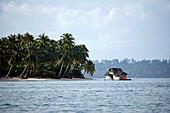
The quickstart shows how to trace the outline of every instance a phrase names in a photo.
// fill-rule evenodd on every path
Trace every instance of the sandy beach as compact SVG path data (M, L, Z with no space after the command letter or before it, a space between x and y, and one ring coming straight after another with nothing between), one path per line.
M12 78L0 78L0 81L73 81L78 80L76 81L85 80L93 80L95 79L87 78L71 78L73 79L65 78L58 79L46 78L29 78L25 79L14 77Z

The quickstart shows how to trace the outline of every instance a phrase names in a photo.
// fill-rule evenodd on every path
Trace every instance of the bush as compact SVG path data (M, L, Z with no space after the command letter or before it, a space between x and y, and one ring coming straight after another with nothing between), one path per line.
M84 78L84 76L82 74L80 69L78 68L74 68L73 70L69 75L69 77L78 78Z
M48 78L56 78L56 72L52 71L48 71L46 69L43 75L43 77Z

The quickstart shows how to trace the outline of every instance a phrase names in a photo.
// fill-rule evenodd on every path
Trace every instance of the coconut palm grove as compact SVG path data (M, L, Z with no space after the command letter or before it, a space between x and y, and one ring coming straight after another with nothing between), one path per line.
M83 78L85 73L90 74L88 75L93 76L95 70L95 66L94 64L89 58L88 50L85 45L76 45L74 41L75 40L72 35L73 34L65 33L59 38L62 38L56 41L51 39L47 36L45 34L41 34L37 37L35 37L29 33L24 33L26 34L12 34L6 37L2 37L0 40L0 74L1 77L18 77L25 78L32 77L53 78L59 79L60 78L70 78L74 77Z

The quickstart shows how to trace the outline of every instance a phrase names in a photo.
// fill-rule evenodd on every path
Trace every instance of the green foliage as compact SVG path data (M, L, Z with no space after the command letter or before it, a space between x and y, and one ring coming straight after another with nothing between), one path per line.
M15 76L26 77L44 77L53 78L70 77L75 75L78 76L82 76L81 72L80 67L74 68L75 66L80 65L84 65L86 62L89 55L88 54L88 50L85 45L75 45L74 39L72 35L68 33L63 34L61 37L63 39L57 40L59 41L51 40L47 35L46 37L45 33L41 34L36 38L32 35L28 33L23 34L11 35L1 38L0 41L0 77L11 77Z
M84 78L84 77L81 72L81 69L77 68L74 68L70 75L72 77Z
M86 72L88 74L92 76L93 76L93 75L95 71L95 65L91 60L87 60L81 67L81 69L84 69L84 76Z
M43 75L41 76L44 78L56 78L56 72L52 71L45 70Z

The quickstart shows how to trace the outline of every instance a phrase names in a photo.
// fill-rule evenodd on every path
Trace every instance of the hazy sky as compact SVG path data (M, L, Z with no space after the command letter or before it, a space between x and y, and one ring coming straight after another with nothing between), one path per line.
M0 37L2 37L15 33L15 34L29 32L37 37L41 33L46 33L50 38L58 40L62 34L66 32L71 33L76 40L76 44L85 44L90 52L90 59L94 60L109 59L114 59L133 58L138 60L147 59L170 59L170 0L0 0Z

